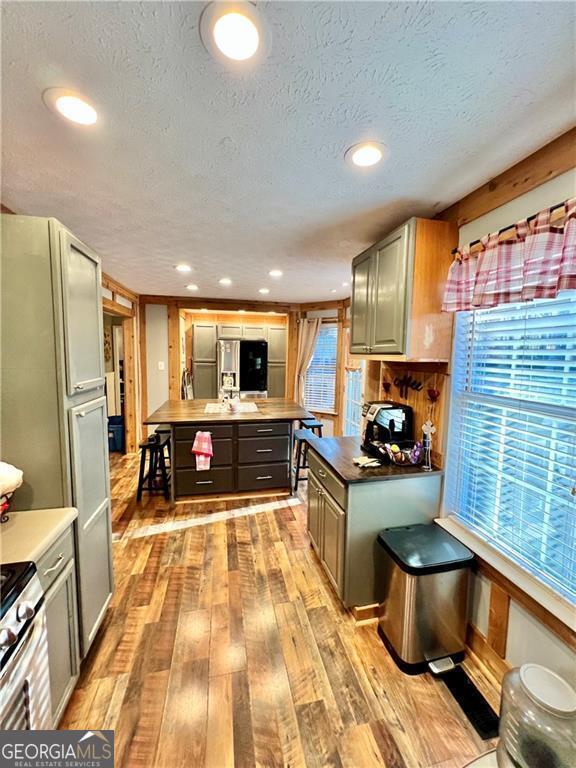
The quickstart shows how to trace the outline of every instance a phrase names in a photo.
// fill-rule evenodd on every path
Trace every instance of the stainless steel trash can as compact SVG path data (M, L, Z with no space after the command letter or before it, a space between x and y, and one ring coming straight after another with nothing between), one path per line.
M410 675L426 671L429 662L442 658L450 657L456 662L463 659L467 616L468 578L474 557L470 550L436 524L422 524L383 529L377 537L381 547L384 600L381 608L378 631L385 645L399 667Z

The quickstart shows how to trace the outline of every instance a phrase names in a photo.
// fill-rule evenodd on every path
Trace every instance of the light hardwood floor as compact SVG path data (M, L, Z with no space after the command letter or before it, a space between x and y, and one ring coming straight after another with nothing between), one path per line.
M237 499L171 505L158 496L135 503L137 456L114 458L112 465L114 552L116 587L112 604L83 668L81 677L61 723L60 728L115 729L116 766L190 768L308 767L363 768L459 768L492 745L479 740L442 683L427 675L408 677L395 667L371 625L359 627L337 601L308 542L305 530L305 505L288 497Z

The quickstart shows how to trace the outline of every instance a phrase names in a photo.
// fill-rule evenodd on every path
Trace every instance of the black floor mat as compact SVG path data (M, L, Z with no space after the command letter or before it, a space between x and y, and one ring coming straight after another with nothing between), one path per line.
M440 679L444 682L481 739L486 740L496 737L498 733L499 718L461 667L457 666L454 670L441 674Z

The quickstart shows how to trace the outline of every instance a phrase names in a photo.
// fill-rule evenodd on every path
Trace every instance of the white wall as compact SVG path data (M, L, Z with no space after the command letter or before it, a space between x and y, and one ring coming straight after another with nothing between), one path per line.
M512 601L510 605L506 659L511 666L517 666L530 661L543 664L576 684L576 654L540 622L523 608ZM460 228L459 243L463 245L554 205L576 195L576 172L575 168L500 207ZM484 636L487 632L490 595L490 582L486 578L476 575L471 586L470 621Z
M166 305L147 304L145 308L146 338L147 393L147 409L149 415L169 398L168 353L168 309Z

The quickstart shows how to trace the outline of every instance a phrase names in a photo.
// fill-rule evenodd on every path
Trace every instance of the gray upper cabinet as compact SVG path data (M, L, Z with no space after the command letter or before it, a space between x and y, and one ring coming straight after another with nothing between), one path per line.
M79 513L77 524L77 548L79 556L80 624L82 648L85 653L92 641L112 594L113 588L111 557L110 507L108 473L106 397L101 398L70 409L70 422L72 457L72 481L75 505Z
M217 328L215 324L211 323L195 323L193 327L193 346L192 355L194 363L201 362L211 362L215 364L217 352L216 348L217 336Z
M372 287L373 255L371 250L356 258L353 264L353 282L351 312L351 331L350 335L351 353L368 353L371 339L372 299Z
M102 327L101 280L101 269L98 257L65 229L61 229L59 233L60 241L64 322L64 338L65 346L67 394L71 396L100 387L104 386L104 365L102 347L103 331Z
M287 331L286 327L282 326L268 326L268 363L285 363L286 359Z
M98 257L55 219L10 215L2 215L2 304L1 345L9 364L2 368L2 458L20 467L24 473L24 485L15 496L14 509L44 509L53 507L74 506L79 510L74 550L74 580L79 586L78 598L81 633L80 651L85 655L101 621L112 591L112 578L106 401L103 395L103 347L100 266ZM54 616L63 615L64 603L70 599L68 584L66 595L53 596L52 607ZM52 618L53 629L60 619Z
M372 256L372 283L373 289L372 301L374 309L371 318L372 326L369 347L370 354L402 354L404 350L405 332L405 313L407 284L408 250L410 230L408 224L396 231L382 242Z
M243 338L247 339L258 340L268 340L268 327L264 325L243 325Z
M218 339L236 339L242 337L242 324L218 324Z
M452 317L441 311L443 289L451 259L451 250L457 243L457 228L453 223L424 219L411 219L354 259L352 266L353 280L351 315L350 350L353 354L374 355L384 358L423 361L447 361L450 357Z

